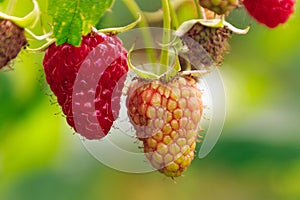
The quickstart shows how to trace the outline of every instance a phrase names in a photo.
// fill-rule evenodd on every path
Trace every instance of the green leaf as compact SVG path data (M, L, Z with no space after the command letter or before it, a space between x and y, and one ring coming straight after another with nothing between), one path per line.
M114 0L50 0L49 3L48 12L53 18L53 33L56 40L57 46L66 42L75 46L80 45L82 35L85 35L91 31L91 27L95 26L101 16L109 9L110 9L114 2Z

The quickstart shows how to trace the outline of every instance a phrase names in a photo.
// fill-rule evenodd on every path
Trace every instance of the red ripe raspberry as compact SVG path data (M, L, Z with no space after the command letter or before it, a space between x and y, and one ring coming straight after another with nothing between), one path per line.
M112 36L101 33L93 32L83 37L80 47L76 47L69 44L65 44L57 46L53 43L47 50L43 62L46 79L56 97L58 102L67 118L67 122L77 132L88 139L99 139L105 136L109 131L116 117L118 116L120 107L120 97L128 69L127 60L127 52L123 47L121 42L116 36Z
M244 0L243 3L245 7L251 16L255 18L257 21L266 25L271 28L273 28L277 26L281 23L285 23L288 19L290 15L294 12L294 8L295 0Z

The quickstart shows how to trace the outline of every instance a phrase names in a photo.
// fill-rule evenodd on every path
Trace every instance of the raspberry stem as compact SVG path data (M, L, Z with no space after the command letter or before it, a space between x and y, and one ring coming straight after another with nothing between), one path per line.
M43 40L48 39L53 33L51 30L50 32L43 34L45 35L36 35L31 31L28 29L26 28L24 29L26 33L27 33L33 38L40 41Z
M6 14L7 12L10 16L11 15L14 9L16 2L16 0L10 0L6 10Z
M152 37L150 32L147 28L149 26L145 17L142 11L134 0L123 0L123 2L128 9L131 13L134 16L139 13L141 18L139 23L139 27L143 28L142 30L142 34L144 38L145 46L152 47L153 47L152 41ZM156 58L155 53L151 48L148 48L147 51L148 58L151 62L155 62ZM142 27L146 27L144 28Z
M197 15L199 19L202 19L204 17L202 11L202 10L198 1L199 0L194 0L194 3L197 11Z
M0 18L9 20L13 22L18 26L22 28L29 27L31 28L34 27L38 20L40 15L40 12L38 4L36 0L32 0L33 5L34 3L34 7L33 9L30 13L25 16L21 18L13 16L8 15L4 13L0 12Z
M174 4L171 3L170 6L171 20L173 28L172 26L172 28L176 30L179 26L179 22L176 12Z
M121 27L114 27L98 30L94 30L97 32L107 33L112 34L116 34L124 32L133 28L141 21L141 15L142 14L138 13L138 18L133 22L125 26Z
M55 43L56 39L48 39L46 43L39 47L38 48L32 49L28 47L27 46L26 51L33 53L39 53L43 52L47 50L51 44ZM39 37L43 38L45 36L36 36Z
M160 22L163 18L163 13L161 9L158 10L153 12L150 12L146 11L145 10L144 15L148 22L152 23L153 22ZM185 3L188 3L192 1L193 0L173 0L172 2L172 6L174 10L176 10L180 7Z
M171 38L170 39L171 21L170 3L170 0L162 0L163 18L163 25L164 31L162 41L163 44L165 44L169 43ZM168 49L167 47L163 47L161 54L161 58L160 62L162 66L160 67L164 66L168 67L169 61L168 53ZM160 69L160 74L163 74L162 69Z

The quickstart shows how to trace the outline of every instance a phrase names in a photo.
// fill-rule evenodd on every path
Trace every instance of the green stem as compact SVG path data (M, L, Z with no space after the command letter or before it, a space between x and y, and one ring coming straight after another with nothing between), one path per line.
M203 17L204 17L202 12L201 7L198 0L194 0L194 3L197 11L197 15L199 19L203 19Z
M107 28L99 30L96 30L96 32L98 31L104 33L116 34L121 33L125 31L129 30L133 28L138 24L139 24L139 23L141 19L141 15L139 14L138 13L138 18L133 22L125 26L121 27L115 27Z
M225 21L225 17L227 17L223 14L222 16L221 14L221 20L223 24Z
M170 10L172 23L173 29L174 29L176 30L179 26L179 22L175 9L174 5L171 3L170 4Z
M171 38L170 36L171 24L171 19L170 4L170 0L162 0L163 18L163 26L164 30L163 34L162 43L165 44L169 43ZM164 66L168 67L169 62L168 47L164 47L162 50L161 54L161 58L160 62L162 66L160 67ZM161 70L162 72L162 69Z
M32 2L34 6L33 10L30 13L23 17L22 18L8 15L4 13L0 12L0 18L10 20L20 27L22 28L29 27L31 28L34 27L38 20L40 16L40 12L38 4L36 0L32 0Z
M8 15L12 15L16 2L16 0L10 0L7 7L6 12Z
M56 40L54 39L49 39L46 43L39 47L34 49L32 49L28 47L26 47L26 51L30 52L31 53L40 53L46 51L46 49L48 49L50 45L54 43Z
M33 38L39 41L47 39L52 40L54 39L49 39L49 37L54 33L51 31L45 34L40 36L36 35L30 30L28 28L24 28L25 32L27 33Z
M144 15L146 18L148 22L160 22L163 18L163 13L160 8L159 10L153 12L149 12L145 11L144 14ZM187 3L189 3L194 0L173 0L172 2L172 6L175 11L179 8L184 4Z
M134 16L138 14L140 14L141 18L139 25L140 28L144 28L141 30L144 38L144 42L147 47L147 51L148 59L153 63L157 62L156 61L156 56L154 50L148 47L153 47L154 47L152 43L152 37L151 32L147 29L149 26L145 17L142 11L139 7L134 0L123 0L123 2L131 13Z

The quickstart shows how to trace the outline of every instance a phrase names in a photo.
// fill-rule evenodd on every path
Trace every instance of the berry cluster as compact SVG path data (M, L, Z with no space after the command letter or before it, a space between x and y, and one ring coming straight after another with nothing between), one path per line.
M91 27L90 33L86 35L79 35L81 42L79 46L66 43L58 45L54 43L57 38L46 37L38 37L28 30L27 26L36 24L39 12L37 2L33 0L34 10L24 18L19 18L0 13L0 69L8 65L28 43L25 32L36 38L49 39L49 44L45 45L45 53L43 64L46 80L62 109L68 123L74 130L85 138L91 140L100 139L113 132L111 129L120 112L122 95L126 96L126 105L128 121L132 126L138 139L143 143L143 152L151 165L159 171L169 177L178 177L188 168L195 156L196 144L203 112L202 94L197 85L198 80L195 76L202 69L208 70L211 66L221 66L224 59L223 54L228 51L229 45L228 39L234 34L246 34L248 29L243 30L236 28L224 19L232 10L243 8L257 21L271 28L275 27L286 22L294 11L295 0L199 0L194 2L200 18L186 21L176 28L175 35L177 40L162 45L164 49L172 46L172 50L180 54L175 56L177 68L170 72L166 68L164 74L159 76L153 70L143 71L132 65L129 54L118 37L117 33L132 26L102 30L97 30ZM168 2L163 0L164 18L164 25L169 28L175 20L171 20L171 8L167 8ZM130 81L126 95L123 90L129 69L136 73L136 77ZM161 53L160 64L169 64L167 54ZM168 38L166 32L163 37ZM183 65L191 65L189 68Z

